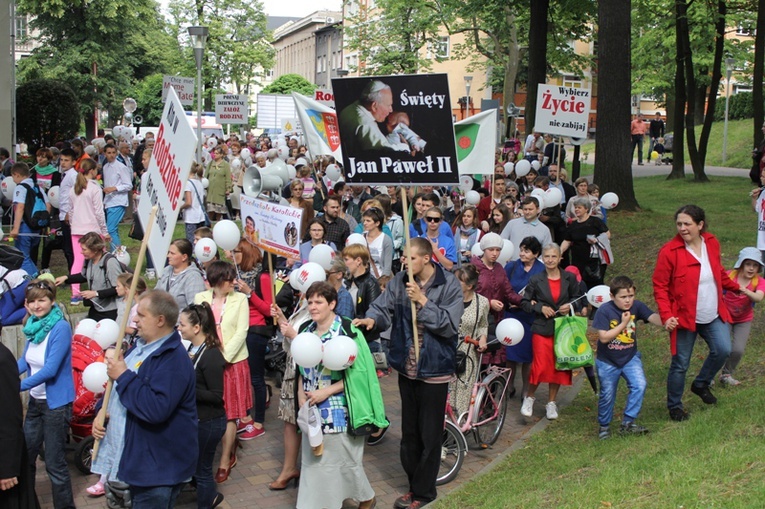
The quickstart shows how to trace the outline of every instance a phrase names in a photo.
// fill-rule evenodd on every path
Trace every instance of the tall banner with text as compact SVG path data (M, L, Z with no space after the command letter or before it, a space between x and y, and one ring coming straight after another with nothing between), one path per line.
M189 177L191 166L194 159L197 137L184 112L183 107L173 87L168 89L167 99L157 133L155 144L148 169L141 180L141 190L138 211L139 218L145 229L152 208L155 204L158 208L154 226L148 241L148 248L153 259L158 263L166 258L167 252L172 241L186 182Z
M535 124L534 129L538 132L577 138L586 138L588 134L588 123L591 106L591 90L587 89L539 84L538 93Z
M347 78L333 79L332 83L338 117L343 154L344 174L346 182L372 185L450 185L458 183L459 176L447 74L433 74Z
M326 155L332 156L339 162L343 161L337 117L335 110L319 102L293 91L292 94L309 151L311 156Z

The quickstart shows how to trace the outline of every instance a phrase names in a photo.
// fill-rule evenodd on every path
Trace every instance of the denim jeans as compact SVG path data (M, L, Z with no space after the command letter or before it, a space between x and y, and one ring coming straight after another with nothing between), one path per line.
M248 360L251 378L251 383L254 389L254 405L251 411L254 421L262 424L265 420L265 408L267 396L267 390L265 380L265 358L269 337L249 331L246 338L247 349L249 353Z
M199 228L204 226L204 221L199 223L193 224L189 223L185 223L185 230L186 238L193 246L195 243L195 231Z
M686 373L689 366L697 334L703 338L709 347L709 353L693 383L696 387L708 386L716 374L723 366L731 351L730 329L719 317L707 324L696 324L696 332L678 328L676 337L677 353L672 358L667 381L667 405L669 409L682 408L682 395L684 391Z
M623 422L636 420L641 409L647 384L642 364L641 355L638 351L629 362L620 368L600 359L596 360L596 366L600 387L600 393L598 403L598 421L601 426L608 426L612 419L619 379L623 378L627 381L628 393L625 408Z
M197 503L198 509L209 509L214 501L218 492L216 483L213 477L213 463L217 446L224 434L227 423L225 415L204 421L198 422L198 431L199 453L198 461L194 477L196 482L197 492Z
M45 448L45 465L51 484L54 505L54 509L66 509L75 507L70 476L66 459L66 453L65 448L72 411L72 403L55 409L48 408L47 400L30 397L26 419L24 423L24 431L32 474L33 481L36 470L36 460L43 444Z
M120 246L121 244L118 227L124 216L126 207L118 206L110 207L105 209L107 231L111 237L111 242L113 247ZM109 250L112 250L110 246Z
M180 484L169 486L143 487L131 486L130 489L133 509L171 509L175 506L175 502L185 482Z
M14 243L15 247L23 253L24 257L21 268L25 270L30 276L35 276L38 272L38 270L31 258L31 252L37 250L40 242L39 231L37 232L32 230L22 221L19 230L20 235L16 237Z

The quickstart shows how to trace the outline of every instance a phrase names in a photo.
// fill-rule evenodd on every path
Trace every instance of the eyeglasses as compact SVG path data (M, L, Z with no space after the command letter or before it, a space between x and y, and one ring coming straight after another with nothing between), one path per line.
M434 217L428 216L425 218L427 222L435 223L439 223L441 220L441 218L439 217Z

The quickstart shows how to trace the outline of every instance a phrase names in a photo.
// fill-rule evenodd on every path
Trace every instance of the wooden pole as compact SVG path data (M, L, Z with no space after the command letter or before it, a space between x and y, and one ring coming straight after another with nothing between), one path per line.
M126 329L130 315L130 311L136 292L139 277L138 276L142 271L149 239L155 219L158 208L155 204L152 208L149 216L148 223L144 228L144 235L134 270L134 274L128 294L125 301L126 310L119 325L120 334L117 340L115 348L116 355L122 356L122 345ZM105 412L97 414L96 421L100 426L103 426L111 394L113 388L114 380L109 379L105 390L102 407ZM99 452L100 440L96 439L94 443L92 454L92 460L95 460ZM102 416L99 420L99 415Z
M561 158L561 154L563 146L563 140L562 136L559 136L557 146L557 153L558 153L556 162L557 162L558 167L559 171L559 177L560 175L560 170L563 168Z
M312 169L314 176L315 179L319 188L321 196L323 201L326 199L323 189L323 180L319 175L314 165L312 165ZM320 164L323 170L323 158L320 158Z
M407 263L407 268L409 283L416 285L412 269L410 225L408 210L406 191L406 187L401 185L401 191L402 209L404 217L405 227L405 240ZM410 300L412 317L412 328L416 362L418 363L420 350L416 313L416 306L415 302Z

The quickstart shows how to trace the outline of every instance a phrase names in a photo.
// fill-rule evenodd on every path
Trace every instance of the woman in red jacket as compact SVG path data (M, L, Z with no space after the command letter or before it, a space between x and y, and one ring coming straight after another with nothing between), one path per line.
M730 353L731 347L729 327L730 317L722 298L723 290L739 292L738 284L726 276L720 257L720 245L715 237L705 231L706 225L704 210L695 205L685 205L676 212L675 217L678 234L661 248L653 276L654 297L663 323L670 332L672 359L667 380L667 403L671 420L683 421L689 418L689 413L683 408L682 399L686 377L697 333L703 338L709 347L709 353L691 387L691 391L699 396L705 404L714 404L717 400L708 388L716 373L721 369Z

